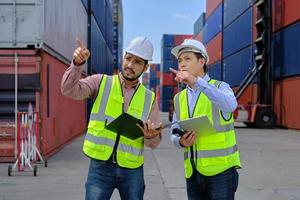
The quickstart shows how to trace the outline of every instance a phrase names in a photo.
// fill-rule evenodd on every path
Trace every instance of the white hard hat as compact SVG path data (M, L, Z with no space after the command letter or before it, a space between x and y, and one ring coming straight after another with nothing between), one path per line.
M171 52L178 60L178 58L182 53L187 52L192 52L199 53L205 58L206 62L207 65L209 61L209 57L208 55L205 47L200 41L192 39L185 39L182 44L175 47L171 50Z
M153 52L153 46L151 42L145 37L137 37L131 41L129 45L125 51L126 52L132 54L141 58L145 60L151 61L152 60Z

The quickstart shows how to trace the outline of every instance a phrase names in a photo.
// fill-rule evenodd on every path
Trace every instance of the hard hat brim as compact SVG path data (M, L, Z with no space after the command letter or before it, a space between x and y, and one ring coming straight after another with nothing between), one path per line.
M129 50L125 50L126 53L129 53L138 57L144 60L151 61L152 61L152 58L148 58L142 55L135 52Z
M171 50L171 52L178 60L179 54L181 49L186 48L193 48L190 50L184 52L191 52L200 53L206 60L206 64L208 63L209 59L203 52L195 47L196 46L190 45L179 45L175 47Z

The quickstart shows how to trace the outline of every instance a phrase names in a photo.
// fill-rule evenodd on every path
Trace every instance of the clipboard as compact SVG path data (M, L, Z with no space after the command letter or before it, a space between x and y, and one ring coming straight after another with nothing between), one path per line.
M139 119L138 119L131 115L127 113L122 113L121 115L117 117L117 118L107 125L104 127L107 129L114 132L119 134L130 139L134 140L144 136L143 132L142 131L136 124L138 124L143 127L143 122Z
M207 116L205 116L207 115L203 116L181 120L177 121L177 122L182 129L186 131L194 131L198 134L210 134L216 132L216 131L212 124L209 120Z

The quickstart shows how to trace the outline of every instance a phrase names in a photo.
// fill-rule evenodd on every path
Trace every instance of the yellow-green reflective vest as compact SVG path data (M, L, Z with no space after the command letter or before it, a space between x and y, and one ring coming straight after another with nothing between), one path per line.
M83 147L83 152L89 157L99 160L105 161L109 159L113 151L117 136L117 133L105 129L105 123L109 124L111 122L116 118L123 113L124 99L121 84L118 75L110 76L104 75L100 83L97 97L93 105L86 135ZM132 140L121 135L117 148L116 154L117 154L116 158L119 166L132 169L140 167L144 162L143 149L144 151L144 138L142 137L135 140ZM143 121L147 120L151 110L155 97L154 93L147 89L141 84L139 84L129 104L127 113Z
M189 179L193 173L192 161L193 161L198 172L206 176L212 176L220 173L232 167L240 167L239 153L237 147L234 129L234 121L231 113L227 113L227 117L223 116L223 114L208 98L205 94L201 92L197 100L193 113L189 113L189 109L187 93L187 88L174 96L174 105L177 118L181 120L194 117L206 115L215 128L216 132L207 134L198 134L195 141L194 146L184 149L184 157L185 177ZM215 80L210 80L209 83L218 87L222 82Z

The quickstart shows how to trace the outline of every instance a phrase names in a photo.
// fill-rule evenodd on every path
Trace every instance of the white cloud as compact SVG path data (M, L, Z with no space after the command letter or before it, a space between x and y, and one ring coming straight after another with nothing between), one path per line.
M192 16L187 14L183 14L175 13L173 16L178 19L184 20L187 21L192 21Z

